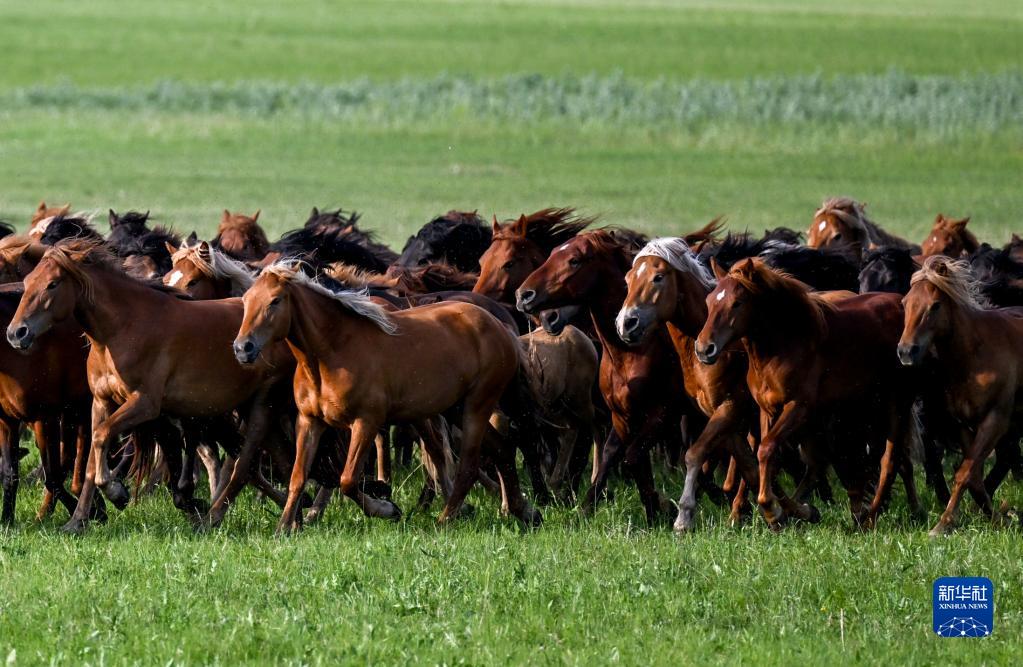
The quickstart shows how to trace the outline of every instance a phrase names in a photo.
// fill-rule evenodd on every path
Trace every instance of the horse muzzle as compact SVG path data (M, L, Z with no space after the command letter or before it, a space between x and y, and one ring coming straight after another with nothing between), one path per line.
M249 365L254 363L258 357L261 351L261 347L256 345L250 338L236 340L233 344L233 350L237 361L244 365Z
M35 335L25 323L14 323L12 322L7 329L6 335L9 343L15 350L27 351L32 345L34 341Z
M897 350L898 356L900 361L903 366L914 366L919 364L921 360L921 347L916 344L899 344Z
M721 350L714 342L703 343L697 342L695 346L696 355L700 362L706 365L713 365L719 358Z
M521 312L528 314L534 314L536 310L537 292L531 289L520 289L516 291L516 308Z

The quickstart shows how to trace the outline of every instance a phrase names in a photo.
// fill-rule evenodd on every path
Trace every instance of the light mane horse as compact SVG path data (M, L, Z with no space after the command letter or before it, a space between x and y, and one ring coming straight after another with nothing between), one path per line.
M187 240L178 249L168 243L167 248L171 255L172 271L163 277L164 284L180 289L196 299L212 299L242 296L253 283L255 279L251 271L241 262L232 258L205 241L190 244Z

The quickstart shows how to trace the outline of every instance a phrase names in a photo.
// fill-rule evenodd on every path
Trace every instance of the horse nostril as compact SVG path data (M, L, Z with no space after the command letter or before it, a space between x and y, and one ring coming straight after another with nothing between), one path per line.
M522 303L527 304L534 299L536 294L534 290L526 290L519 293L519 298Z
M712 343L708 343L704 349L704 354L709 357L715 356L717 349L716 344Z
M27 326L23 325L18 327L15 331L15 336L17 339L21 339L25 338L28 334L28 330Z
M634 316L630 316L625 319L624 323L624 327L625 331L630 332L634 330L638 327L639 321L638 317Z
M254 344L250 341L246 341L242 346L242 350L247 353L251 353L255 348Z

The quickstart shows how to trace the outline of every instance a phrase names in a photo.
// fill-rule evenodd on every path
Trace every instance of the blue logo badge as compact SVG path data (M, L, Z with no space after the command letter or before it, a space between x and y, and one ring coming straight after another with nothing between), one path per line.
M994 605L994 586L990 579L983 577L943 577L934 581L932 598L933 618L933 630L939 637L987 637L993 632Z

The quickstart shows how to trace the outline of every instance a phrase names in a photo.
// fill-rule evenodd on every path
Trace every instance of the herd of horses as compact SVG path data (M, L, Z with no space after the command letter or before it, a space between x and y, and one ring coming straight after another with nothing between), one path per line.
M196 527L218 526L243 488L250 484L283 508L277 530L287 533L319 518L338 488L369 516L397 519L402 513L391 497L392 465L411 465L417 443L425 480L415 509L423 511L441 495L440 523L473 512L465 497L477 482L500 498L502 510L528 526L541 523L540 506L562 501L588 513L612 496L607 484L616 474L635 483L649 523L673 518L676 531L692 531L699 493L730 507L730 520L741 522L756 508L773 530L792 520L818 521L814 502L832 502L831 470L846 492L855 526L875 526L898 476L913 515L926 516L912 473L918 462L945 509L931 534L950 531L966 490L992 522L1007 522L1010 512L991 498L1007 475L1023 476L1023 239L996 246L978 242L965 220L940 216L919 246L884 231L852 198L832 198L815 211L806 234L790 229L725 234L719 219L680 237L654 238L555 207L489 225L474 212L452 211L429 222L397 254L360 227L357 214L313 209L307 223L271 243L255 215L224 212L214 239L182 238L140 212L109 213L110 234L100 235L89 217L40 203L24 235L5 225L0 242L0 306L8 344L0 347L0 472L3 522L13 522L25 428L34 432L45 491L38 519L62 504L72 516L63 529L77 533L161 482ZM685 478L681 499L672 504L658 491L654 464ZM958 457L951 490L945 476L945 453ZM531 493L519 485L520 452ZM205 478L209 503L195 493Z

